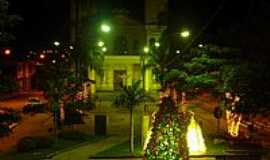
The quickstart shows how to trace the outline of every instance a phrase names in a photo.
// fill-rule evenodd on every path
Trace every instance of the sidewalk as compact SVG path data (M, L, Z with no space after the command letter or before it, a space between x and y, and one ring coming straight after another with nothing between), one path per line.
M103 151L115 145L122 143L128 139L127 137L121 137L111 136L113 137L109 137L101 141L87 145L76 148L76 149L61 153L58 154L51 159L54 160L88 160L89 156L93 156L99 152Z

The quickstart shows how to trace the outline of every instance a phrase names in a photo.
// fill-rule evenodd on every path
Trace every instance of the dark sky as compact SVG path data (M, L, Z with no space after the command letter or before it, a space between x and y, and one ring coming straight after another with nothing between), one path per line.
M238 24L239 28L244 26L252 32L256 29L262 31L264 26L268 27L270 25L258 24L262 22L270 21L269 10L270 12L270 3L266 0L226 0L223 6L222 4L223 0L170 0L170 10L173 16L170 18L175 22L176 26L186 26L192 30L196 30L200 31L203 27L207 25L207 32L217 32L218 28L235 29ZM22 24L18 26L17 37L17 46L26 48L29 46L42 46L46 47L55 40L64 41L68 36L68 0L9 0L11 12L16 13L22 16L24 20ZM144 0L96 0L99 13L110 13L110 10L114 8L126 8L130 10L130 16L131 16L139 20L143 20L143 5ZM221 5L222 7L212 21L211 19ZM246 25L247 19L250 19L250 24Z
M16 35L17 39L16 43L18 48L30 48L33 46L46 47L55 40L64 41L68 39L69 8L68 10L69 3L68 0L9 0L10 4L10 11L17 14L21 16L24 20L18 27ZM143 17L143 0L136 0L132 1L124 0L98 0L96 5L100 14L106 14L110 13L113 8L126 8L130 10L131 16L142 21Z
M18 31L16 36L17 38L17 42L19 47L28 46L48 46L49 41L60 40L64 38L65 32L67 28L67 19L68 13L66 9L68 4L62 3L65 0L23 0L25 1L19 0L9 0L10 4L10 10L21 16L24 20L18 27Z

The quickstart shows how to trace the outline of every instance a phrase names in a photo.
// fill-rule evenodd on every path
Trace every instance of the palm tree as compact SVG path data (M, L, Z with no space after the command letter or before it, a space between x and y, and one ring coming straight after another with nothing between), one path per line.
M153 101L155 100L150 96L146 94L145 95L144 89L140 87L140 85L141 81L139 80L136 81L133 81L131 86L123 86L122 89L123 89L120 95L119 95L115 98L114 103L116 106L120 106L127 107L129 111L130 121L130 129L129 136L130 144L129 148L131 153L133 153L134 149L134 128L133 111L136 106L148 100Z

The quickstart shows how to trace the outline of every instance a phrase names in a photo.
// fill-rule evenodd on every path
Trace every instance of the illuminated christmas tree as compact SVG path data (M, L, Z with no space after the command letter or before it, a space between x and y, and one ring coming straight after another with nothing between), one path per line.
M190 118L188 114L178 112L178 108L170 97L165 97L167 98L163 98L159 111L155 114L153 126L151 132L152 132L145 151L145 155L148 160L154 160L158 159L167 160L188 160L188 149L186 141L187 126L188 126Z

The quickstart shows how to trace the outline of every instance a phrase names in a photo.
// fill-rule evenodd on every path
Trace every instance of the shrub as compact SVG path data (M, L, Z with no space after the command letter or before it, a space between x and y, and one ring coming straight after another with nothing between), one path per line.
M72 109L74 108L66 108L65 113L65 118L64 125L71 125L80 124L84 124L83 117L83 113L78 110Z
M48 148L52 146L54 142L52 138L46 137L25 137L21 139L17 144L17 152L26 152L31 151L37 149L41 149Z
M9 127L7 126L9 125L1 124L0 125L0 137L2 137L8 135L8 134L10 131Z
M21 139L20 139L18 143L17 144L17 152L25 152L33 150L37 148L37 144L36 140L32 137L25 137Z
M54 145L54 139L50 137L46 137L42 136L43 137L35 137L35 138L37 142L37 149L39 149L48 148L52 146L53 143Z
M12 77L8 76L4 76L1 80L0 78L0 93L8 93L16 91L18 88L18 86L16 82Z
M46 111L46 105L44 104L29 104L23 107L23 113L26 113L24 114L29 113L45 113Z

